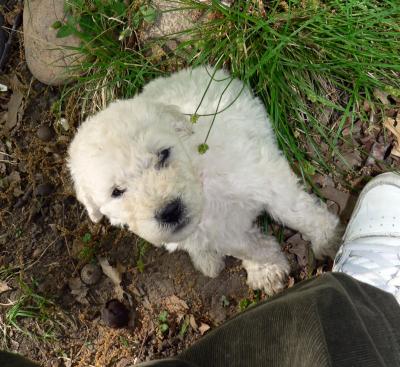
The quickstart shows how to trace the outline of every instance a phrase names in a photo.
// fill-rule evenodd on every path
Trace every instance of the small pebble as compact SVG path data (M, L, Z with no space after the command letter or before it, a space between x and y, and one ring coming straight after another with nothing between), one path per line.
M48 183L44 183L42 184L41 184L36 187L35 194L38 196L45 196L50 195L53 191L54 188L52 184Z
M44 142L48 142L53 138L54 132L50 127L43 125L39 127L37 131L37 137Z
M95 264L87 264L82 268L81 273L81 281L87 285L91 285L95 284L100 280L102 273L102 272L99 266Z
M112 299L106 303L105 307L102 309L101 313L102 319L107 326L114 328L121 328L128 325L129 321L129 316L130 312L122 303L115 299Z

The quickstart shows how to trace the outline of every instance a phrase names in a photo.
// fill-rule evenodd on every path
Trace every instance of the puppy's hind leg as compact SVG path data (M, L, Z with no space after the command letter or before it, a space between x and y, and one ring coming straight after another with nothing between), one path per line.
M325 204L313 195L307 193L299 184L297 178L290 168L286 161L279 165L279 172L274 176L270 178L273 182L267 204L266 209L271 216L283 224L302 233L306 239L311 241L314 253L317 258L321 258L325 256L334 257L337 251L341 236L341 227L337 216L329 212Z

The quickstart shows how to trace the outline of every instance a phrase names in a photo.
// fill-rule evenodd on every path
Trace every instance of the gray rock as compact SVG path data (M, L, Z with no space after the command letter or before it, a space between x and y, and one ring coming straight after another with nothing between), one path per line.
M84 266L81 270L81 281L87 285L93 285L99 282L100 278L101 278L102 274L101 268L98 265L89 263Z
M63 21L65 16L64 11L64 0L31 0L24 5L23 22L25 52L26 62L31 72L40 82L50 85L59 85L65 83L68 78L66 71L67 66L71 65L78 56L73 55L74 51L65 49L66 46L71 47L79 46L79 41L76 37L70 36L63 38L56 38L57 30L51 26L57 21Z
M145 30L143 37L145 39L152 39L161 37L170 36L174 39L181 41L187 39L187 35L179 33L192 28L201 18L202 14L194 10L173 10L183 7L179 2L174 2L162 0L153 0L151 3L154 8L156 8L158 15L156 21Z
M54 186L52 184L48 183L42 183L36 187L35 194L38 196L46 196L50 195L53 191L54 190Z
M54 133L54 132L49 126L43 125L38 128L37 133L38 138L44 142L48 142L53 139Z

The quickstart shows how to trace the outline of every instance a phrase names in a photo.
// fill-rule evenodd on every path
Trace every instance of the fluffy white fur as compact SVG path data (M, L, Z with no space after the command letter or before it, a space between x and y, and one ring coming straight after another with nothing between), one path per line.
M317 257L335 255L338 236L338 218L327 210L324 204L304 191L276 144L274 134L264 107L239 80L232 80L222 69L216 73L198 112L200 119L192 124L189 115L195 112L210 80L211 70L198 68L178 72L167 78L159 78L149 83L140 94L131 99L117 101L84 122L78 131L69 149L69 165L78 198L85 206L91 219L96 222L105 214L113 225L127 225L130 230L157 246L165 245L168 250L184 250L189 253L196 268L207 276L214 277L224 268L224 256L229 255L241 259L248 274L249 287L264 289L269 295L283 289L290 267L275 237L263 235L254 225L255 218L265 209L276 221L301 232L310 241ZM180 198L184 206L185 226L179 230L159 223L155 214L176 198ZM200 116L215 113L221 95L220 111L237 99L231 106L217 116L207 142L209 149L204 155L198 154L198 146L204 141L213 116ZM170 147L170 155L162 168L159 164L159 152ZM125 190L121 196L112 198L114 188Z

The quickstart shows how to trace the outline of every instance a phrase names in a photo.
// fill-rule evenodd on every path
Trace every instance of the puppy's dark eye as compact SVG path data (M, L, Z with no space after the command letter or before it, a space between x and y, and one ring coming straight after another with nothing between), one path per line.
M114 198L120 197L126 190L126 189L113 188L115 189L112 192L111 196Z
M158 152L158 162L156 166L157 169L159 169L163 167L165 167L167 161L170 155L170 152L171 148L167 148Z

